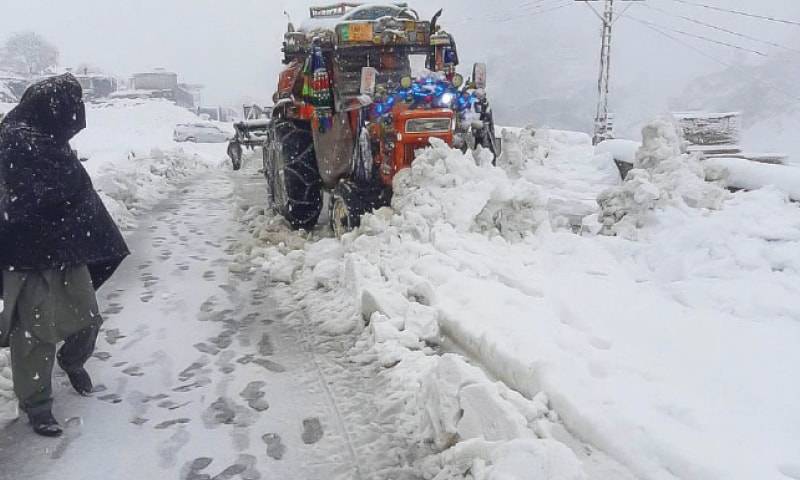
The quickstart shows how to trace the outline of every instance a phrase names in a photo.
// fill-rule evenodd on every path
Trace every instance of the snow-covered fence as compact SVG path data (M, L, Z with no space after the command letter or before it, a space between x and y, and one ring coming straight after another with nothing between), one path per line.
M680 125L684 139L693 145L737 145L740 140L740 112L721 113L693 112L691 113L674 113L673 115Z

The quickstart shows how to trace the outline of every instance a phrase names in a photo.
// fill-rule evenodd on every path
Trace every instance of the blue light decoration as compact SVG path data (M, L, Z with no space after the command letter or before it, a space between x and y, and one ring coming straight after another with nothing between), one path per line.
M410 103L412 108L450 108L461 114L472 108L478 99L473 91L460 91L452 83L446 79L427 76L413 81L409 88L400 87L389 93L376 98L373 104L373 112L375 116L382 117L389 114L398 102Z

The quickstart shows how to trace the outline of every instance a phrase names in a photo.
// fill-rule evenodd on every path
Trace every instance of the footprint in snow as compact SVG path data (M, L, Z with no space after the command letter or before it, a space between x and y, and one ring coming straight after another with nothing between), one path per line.
M181 372L178 377L180 381L187 381L195 376L196 374L201 372L209 363L208 357L204 356L199 360L194 362Z
M262 439L267 446L267 456L275 460L281 460L286 452L287 448L282 442L280 435L273 433L268 433L263 436Z
M134 377L139 377L144 375L145 374L141 371L141 367L137 366L131 366L121 371L125 374Z
M203 353L211 355L217 355L220 351L219 349L211 345L201 342L202 343L194 344L194 348Z
M160 408L171 410L176 410L192 403L189 401L181 403L177 403L171 400L165 400L156 405Z
M246 388L239 394L248 404L252 409L261 412L265 411L269 408L269 404L265 398L266 393L260 390L266 386L266 383L262 381L255 381L248 384Z
M211 475L199 473L209 467L213 460L212 458L206 457L199 457L184 465L180 478L183 480L210 480Z
M161 394L154 395L145 397L141 400L141 403L147 403L155 401L159 401L167 398L170 397L166 394L161 393Z
M111 393L113 394L109 394L98 397L99 400L114 404L122 403L122 399L119 394L115 394Z
M303 420L303 432L301 436L303 442L308 445L316 443L323 437L323 427L318 417L314 417Z
M186 424L190 423L191 420L187 418L180 418L176 419L170 420L160 423L154 427L155 429L162 430L170 427L175 425Z
M286 371L286 368L282 365L276 362L266 359L261 359L255 359L251 362L262 367L272 372L277 373L281 373Z
M101 351L96 351L92 356L97 359L102 361L106 361L110 359L111 358L111 354L107 352Z
M71 443L81 435L81 432L79 428L82 424L82 419L79 417L71 417L65 423L64 434L60 439L58 445L52 450L51 459L56 460L62 458L64 453Z
M123 311L124 307L121 304L117 303L109 303L108 307L106 308L101 312L103 316L111 315L115 315L118 314Z
M259 354L263 356L270 356L274 355L275 350L269 334L264 332L261 339L258 344Z
M175 465L178 452L186 445L190 442L191 438L189 432L184 429L180 429L171 435L169 439L159 444L158 451L160 458L159 464L161 468L166 469Z
M105 339L110 345L114 345L121 339L127 337L121 334L119 329L109 329L105 331Z

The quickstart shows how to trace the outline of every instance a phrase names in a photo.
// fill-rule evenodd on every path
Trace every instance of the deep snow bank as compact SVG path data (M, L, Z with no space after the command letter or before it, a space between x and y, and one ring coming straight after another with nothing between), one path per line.
M794 201L800 202L800 167L791 164L787 166L764 164L736 158L716 158L706 160L705 163L715 168L729 186L742 189L753 190L766 187L776 188L787 195Z
M500 169L437 143L396 179L393 207L365 217L360 231L346 237L340 246L329 241L324 263L314 248L292 253L271 251L260 260L274 277L289 283L315 277L320 289L344 284L370 327L364 331L388 375L412 390L396 399L418 426L411 431L432 453L417 464L427 478L598 478L624 478L624 471L597 450L608 453L640 478L781 479L800 469L797 459L800 389L795 372L800 353L800 210L778 191L769 189L729 194L716 185L705 183L694 158L681 156L667 127L656 122L636 159L647 183L630 188L632 201L642 205L623 237L598 236L598 196L620 183L609 153L595 156L586 136L561 132L528 132L508 138ZM495 383L463 364L461 357L419 361L428 345L439 342L437 332L455 343L505 385ZM331 329L360 327L350 312L329 320ZM519 403L507 396L506 385L528 396ZM551 458L553 471L539 463Z
M311 243L282 232L281 222L257 207L245 211L242 218L251 225L253 236L274 246L250 245L232 268L239 270L255 265L264 269L272 281L290 284L297 288L301 304L331 336L361 329L360 340L354 348L353 361L377 362L389 391L374 422L402 432L416 446L407 467L423 478L534 479L632 478L623 467L567 432L545 393L539 392L527 399L453 353L439 357L435 352L449 326L438 288L454 267L536 295L513 275L522 268L511 259L484 261L483 245L462 243L472 241L528 249L533 233L554 223L570 228L596 209L593 195L617 181L613 163L606 157L594 157L588 136L568 132L540 131L534 143L531 130L506 140L506 151L520 153L502 158L509 171L492 167L486 155L466 156L439 143L397 177L394 210L385 209L364 218L361 234L348 236L342 243L328 239ZM551 187L549 191L538 188L531 179ZM391 456L406 457L407 453L386 452ZM533 147L535 155L524 155Z

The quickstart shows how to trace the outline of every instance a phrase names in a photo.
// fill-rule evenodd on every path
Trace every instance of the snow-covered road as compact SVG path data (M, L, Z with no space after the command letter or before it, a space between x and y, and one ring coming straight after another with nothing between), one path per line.
M369 416L373 386L369 367L355 366L342 359L348 336L320 336L293 300L291 288L268 283L262 273L230 274L230 259L243 232L233 213L237 202L262 204L265 186L256 172L239 175L217 170L196 175L140 222L140 228L129 239L133 254L99 295L106 321L95 356L88 366L98 389L92 398L82 398L72 392L62 372L57 372L55 414L66 426L64 437L55 441L34 436L23 419L0 431L0 479L175 478L241 478L250 480L274 478L323 479L361 477L358 465L384 453L358 447L376 441L381 433L363 436L347 423Z

